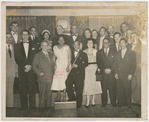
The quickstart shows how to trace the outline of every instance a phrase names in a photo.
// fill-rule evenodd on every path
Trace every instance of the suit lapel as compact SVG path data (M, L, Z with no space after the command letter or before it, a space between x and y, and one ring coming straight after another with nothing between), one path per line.
M43 58L44 61L44 58L46 62L49 63L49 61L43 52L41 50L41 54ZM49 57L50 57L50 56L49 55Z
M21 51L23 56L26 58L25 50L23 44L23 42L20 43L21 49L20 48Z

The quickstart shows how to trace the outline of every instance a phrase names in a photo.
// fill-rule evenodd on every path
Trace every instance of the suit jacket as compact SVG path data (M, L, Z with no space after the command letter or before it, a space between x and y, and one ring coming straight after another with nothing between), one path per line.
M104 50L104 49L99 50L97 53L97 63L98 67L101 71L102 75L103 73L104 78L110 79L113 78L114 74L114 64L116 55L116 51L110 48L107 56L105 55ZM106 68L111 69L111 73L110 74L106 74L105 71Z
M117 52L120 52L118 51L117 50L116 43L115 43L110 47Z
M53 78L54 70L55 63L54 62L53 53L49 53L50 61L48 59L42 51L41 51L35 55L33 62L33 68L37 76L37 82L52 82ZM44 75L42 76L40 76L40 72L41 74L43 71Z
M85 67L89 66L88 65L88 59L87 54L82 51L80 51L78 52L78 56L77 61L74 55L74 50L72 53L72 57L71 64L73 64L75 60L75 64L79 65L78 66L77 68L72 68L71 72L70 73L72 72L76 74L81 76L82 79L80 80L84 80L85 76Z
M118 74L118 78L121 79L126 79L127 81L128 77L129 74L133 76L136 68L136 55L134 51L127 49L126 53L125 54L124 58L122 58L121 53L121 51L118 52L116 57L116 61L115 64L116 62L115 69L115 74Z
M68 36L68 44L71 50L73 51L73 45L74 41L72 35L70 36ZM81 37L82 36L78 35L75 41L80 41L81 43Z
M31 92L36 92L37 89L35 80L36 78L35 79L35 75L32 68L29 72L25 72L25 66L28 65L32 65L33 60L34 56L36 53L38 49L34 48L33 49L33 45L30 41L29 44L28 58L26 58L25 52L23 44L23 42L21 42L17 44L14 47L15 56L15 60L18 66L19 83L20 90L27 90Z
M40 48L41 42L38 37L35 37L35 39L33 41L30 35L29 40L32 44L33 48L37 48L38 50L37 51L38 53L41 49Z
M16 43L14 38L11 32L10 33L13 38L11 45L12 43L13 45L21 42L22 40L22 38L20 34L18 32L17 35L18 33L18 38L17 43Z
M12 45L11 55L11 59L9 54L8 51L7 47L6 49L6 81L9 82L14 82L15 75L18 71L18 67L15 61L14 54L14 46Z

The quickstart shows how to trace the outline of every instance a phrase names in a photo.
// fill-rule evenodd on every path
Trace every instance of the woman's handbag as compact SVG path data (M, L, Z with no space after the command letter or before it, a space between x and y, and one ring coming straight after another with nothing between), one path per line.
M101 71L98 70L98 67L95 74L96 76L96 81L97 81L101 82L102 80L102 76Z

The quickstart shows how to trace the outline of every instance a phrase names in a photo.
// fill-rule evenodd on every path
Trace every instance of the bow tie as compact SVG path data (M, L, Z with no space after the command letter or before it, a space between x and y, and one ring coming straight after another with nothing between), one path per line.
M77 34L73 35L71 36L77 36Z
M25 43L30 43L28 42L22 42Z
M16 32L14 33L13 34L13 35L17 35L17 32Z

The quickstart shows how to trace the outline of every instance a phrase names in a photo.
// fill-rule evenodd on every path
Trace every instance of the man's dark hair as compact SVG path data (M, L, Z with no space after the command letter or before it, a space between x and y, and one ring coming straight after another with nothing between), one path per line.
M31 26L29 29L30 32L32 28L36 28L35 29L37 28L35 26Z
M127 43L127 39L126 38L122 38L120 41L120 43L123 39L125 42L126 43Z
M99 31L100 34L101 29L104 29L106 33L107 29L105 27L101 27Z
M80 45L80 41L75 41L73 43L74 46L74 43L78 42L79 46Z
M10 25L11 27L13 24L17 24L19 28L19 23L15 22L11 22Z
M127 27L129 25L125 22L123 22L120 26L121 33L123 33L122 29L122 25L125 24L126 24Z
M29 35L31 33L27 30L25 29L21 31L21 34L23 34L23 32L28 32Z
M117 36L117 33L120 37L121 35L121 33L119 32L115 32L114 34L114 38L116 34Z
M106 37L106 38L103 39L103 41L104 43L104 40L108 40L109 44L110 43L110 39Z

